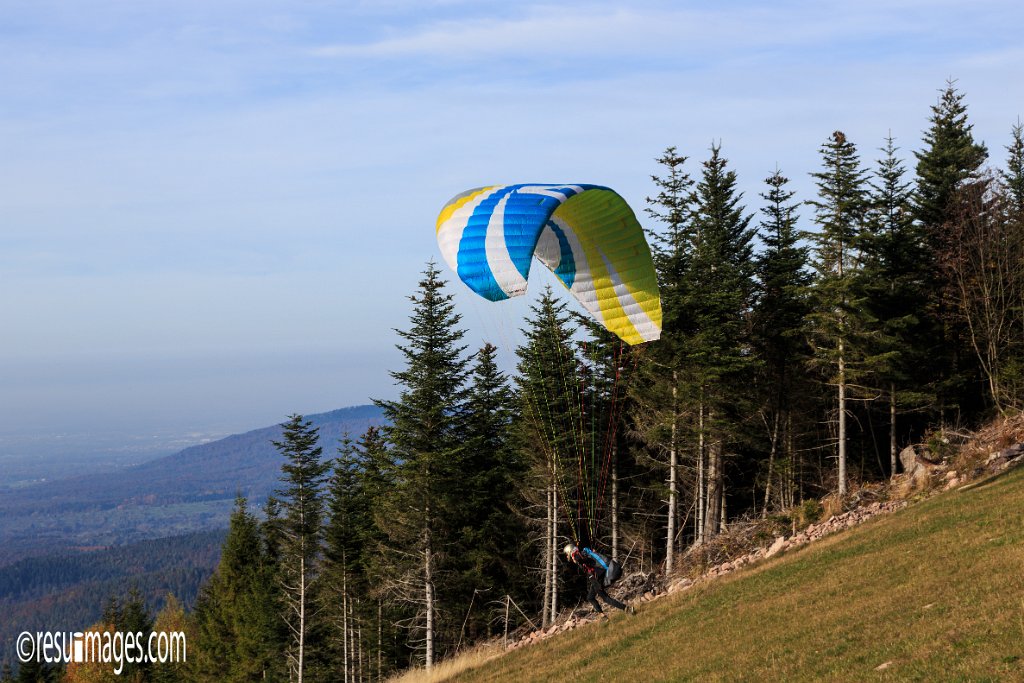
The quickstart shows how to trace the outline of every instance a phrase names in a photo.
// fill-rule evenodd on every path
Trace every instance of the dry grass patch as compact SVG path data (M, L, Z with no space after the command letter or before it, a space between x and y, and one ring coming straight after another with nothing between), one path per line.
M469 649L451 658L444 660L432 667L429 671L423 668L410 669L397 676L390 678L391 683L436 683L449 680L463 672L483 664L501 655L503 651L499 643L485 643Z

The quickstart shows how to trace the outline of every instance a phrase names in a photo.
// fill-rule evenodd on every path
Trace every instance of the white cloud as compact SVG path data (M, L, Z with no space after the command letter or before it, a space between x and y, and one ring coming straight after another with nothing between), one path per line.
M706 9L692 6L684 8L632 4L627 10L619 5L535 5L523 7L516 17L470 17L417 24L368 41L346 41L320 45L309 50L314 56L379 59L413 57L442 58L471 58L509 56L529 59L586 55L600 58L643 57L661 55L667 58L709 57L708 50L717 55L741 55L776 46L792 50L813 45L837 45L842 40L868 41L872 35L926 34L935 14L922 12L923 2L879 3L791 3L784 5L709 3Z

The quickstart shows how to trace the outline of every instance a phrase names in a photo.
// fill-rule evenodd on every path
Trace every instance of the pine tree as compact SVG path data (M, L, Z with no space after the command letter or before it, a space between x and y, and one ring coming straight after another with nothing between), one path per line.
M656 488L663 489L667 504L665 512L665 558L666 574L673 571L680 506L680 468L683 437L681 419L686 368L686 352L688 341L693 333L689 279L693 249L692 225L694 196L692 191L693 181L683 168L688 158L678 154L675 147L668 147L657 161L665 170L665 176L651 175L658 192L656 196L647 198L647 214L662 225L661 231L649 231L663 308L663 328L661 338L650 354L643 354L631 394L634 401L633 415L638 431L651 450L653 459L668 470L666 480Z
M307 651L307 636L311 629L314 583L317 577L322 531L323 504L322 489L329 464L321 460L322 449L318 444L318 429L300 415L294 414L282 426L282 439L272 443L284 458L281 481L284 486L276 492L280 498L283 515L279 521L280 539L279 577L283 591L283 617L291 636L287 654L290 672L301 683L306 669Z
M361 557L368 587L367 598L374 603L368 607L371 622L367 641L370 645L368 671L373 671L377 680L383 680L385 675L407 662L410 651L400 639L397 624L407 617L401 606L387 599L389 582L393 581L388 562L388 529L390 525L387 498L398 475L380 427L370 426L355 444L355 457L359 464L357 471L358 488L370 514L358 542L362 549Z
M369 591L365 563L367 533L372 521L370 504L363 488L362 467L355 444L346 434L341 441L337 456L332 463L332 472L327 489L327 521L324 528L324 548L321 572L321 589L317 597L320 604L320 617L328 632L325 658L332 677L344 681L353 680L361 662L362 642L356 643L356 634L361 632L361 627L369 612L376 613L376 603L366 599Z
M1006 148L1008 154L1006 168L1001 175L1009 195L1012 211L1018 216L1018 220L1024 220L1019 217L1024 217L1024 124L1018 119L1017 123L1011 128L1012 142Z
M18 683L57 683L61 678L61 673L58 666L47 664L38 659L34 658L19 665L17 678L13 679ZM109 666L105 669L109 671Z
M826 382L837 387L837 426L838 494L845 495L847 488L847 386L860 372L859 363L863 356L864 309L856 291L857 269L860 264L857 249L867 209L865 173L861 168L855 145L840 131L835 131L821 148L822 170L813 174L818 190L818 200L809 202L815 209L815 220L819 229L806 235L814 247L812 265L817 275L814 287L814 311L810 317L813 349L816 361L826 371Z
M873 319L869 329L871 333L873 385L888 396L890 475L896 474L898 448L897 416L901 406L919 407L928 399L914 386L927 381L918 374L925 351L922 341L926 336L917 311L925 296L928 263L926 249L919 225L913 219L911 183L904 181L904 164L896 155L897 149L890 134L882 151L884 155L878 162L875 177L869 184L869 213L859 243L863 253L860 289Z
M279 659L285 641L279 625L277 597L273 566L266 550L258 520L248 511L246 498L240 496L236 499L217 569L201 590L192 619L196 633L196 654L188 658L192 680L219 681L248 681L281 676L285 671Z
M663 231L648 231L652 245L652 254L658 277L663 310L663 331L659 346L663 356L667 347L677 346L676 338L688 329L686 277L689 270L693 239L691 231L694 197L692 190L693 181L683 168L688 158L678 154L675 147L668 147L657 162L665 168L666 176L651 175L652 180L658 190L657 196L647 198L647 214L663 225Z
M542 623L548 625L557 614L559 601L559 578L558 563L561 525L566 523L571 539L585 545L590 542L591 520L577 510L589 478L578 469L586 460L582 438L582 421L579 391L578 363L572 342L574 332L564 302L557 301L549 286L531 311L524 334L525 343L515 351L518 357L516 380L521 404L517 423L518 439L532 474L526 483L524 495L535 508L542 507L545 515L540 557L544 584Z
M949 227L955 216L962 212L952 204L957 191L976 177L987 156L987 148L974 140L963 94L956 89L954 81L950 80L931 109L930 126L924 135L922 149L915 153L917 178L915 216L921 227L928 252L930 279L926 286L929 294L927 315L929 327L926 336L935 342L926 355L931 361L930 373L940 420L944 424L952 417L971 412L974 401L970 386L975 370L969 366L971 354L961 325L957 322L952 299L954 286L950 269L957 266L951 262L955 249Z
M125 633L142 633L145 643L153 629L154 620L138 587L134 585L129 588L127 598L120 604L120 608L114 622L118 631ZM149 681L154 666L151 662L126 662L120 674L127 680Z
M914 153L917 159L917 172L916 217L923 227L933 249L940 250L942 245L941 230L950 217L950 203L957 188L976 173L987 158L987 150L984 144L974 142L972 131L973 125L968 123L966 106L963 94L958 91L953 80L949 80L940 95L937 103L932 106L931 125L924 135L922 150Z
M703 517L701 528L704 542L719 533L726 523L725 451L742 439L739 426L749 408L745 401L754 365L749 349L748 317L754 292L752 246L754 231L749 225L752 219L740 203L743 195L736 190L736 173L727 169L727 161L721 154L720 146L713 144L696 189L696 206L692 228L694 245L688 286L692 297L690 307L695 332L688 341L688 361L692 365L698 391L698 439L706 447L706 468L701 461L698 468L703 474L702 496L698 504L698 515ZM700 448L702 462L705 449Z
M763 515L770 509L773 492L777 494L783 505L793 505L795 501L793 480L796 467L795 454L789 446L792 413L808 352L804 336L804 321L810 309L808 295L810 276L806 269L808 249L799 245L796 206L792 201L795 193L787 188L789 180L777 170L765 180L769 190L760 196L768 203L762 210L764 217L760 224L760 232L765 248L755 260L759 290L754 312L754 345L763 363L761 384L764 389L764 423L769 433L769 457L766 471Z
M489 594L491 600L501 597L497 591L510 592L519 601L525 594L522 548L527 545L526 531L516 508L518 501L517 485L524 471L519 454L512 441L511 426L514 409L514 397L505 377L498 368L495 345L486 344L475 354L470 376L463 449L459 462L461 473L461 501L454 521L459 535L454 562L461 586L461 602L469 605L460 640L471 639L488 633L490 618L484 606Z
M397 401L376 400L389 423L384 429L396 475L395 482L383 501L383 509L390 518L382 527L388 532L393 591L415 607L414 631L422 634L423 659L427 669L434 665L443 614L439 608L446 587L441 581L441 551L452 539L448 521L455 502L452 498L461 475L455 466L461 455L460 437L464 432L466 362L459 342L465 333L458 328L461 317L454 312L453 296L445 292L445 283L433 262L429 262L416 294L412 295L413 310L410 329L398 332L405 343L397 346L405 358L405 369L391 373L401 390Z

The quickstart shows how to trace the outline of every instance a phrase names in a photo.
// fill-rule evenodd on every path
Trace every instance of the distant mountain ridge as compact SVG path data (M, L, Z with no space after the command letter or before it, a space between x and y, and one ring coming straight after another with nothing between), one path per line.
M175 454L110 473L78 476L0 492L0 567L24 557L65 550L101 547L204 530L224 528L235 496L240 493L259 506L277 486L282 458L271 443L280 437L281 425L273 425L183 449ZM362 405L306 416L320 431L320 442L325 458L334 457L336 446L346 433L356 439L370 426L384 423L382 411L374 405Z

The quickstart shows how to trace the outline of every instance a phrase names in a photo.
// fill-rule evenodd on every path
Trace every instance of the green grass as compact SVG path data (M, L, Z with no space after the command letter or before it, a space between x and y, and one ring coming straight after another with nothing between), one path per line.
M805 681L1024 681L1024 470L1018 470L975 488L943 494L725 578L645 605L635 617L616 615L608 626L592 625L510 653L458 675L458 681L567 681L571 680L716 681ZM875 671L884 662L892 662L885 670Z

